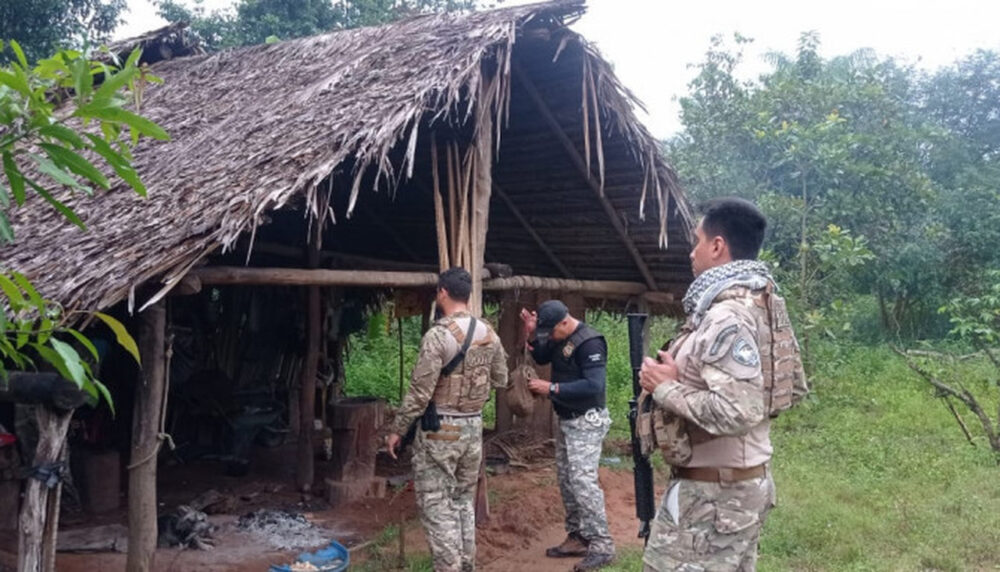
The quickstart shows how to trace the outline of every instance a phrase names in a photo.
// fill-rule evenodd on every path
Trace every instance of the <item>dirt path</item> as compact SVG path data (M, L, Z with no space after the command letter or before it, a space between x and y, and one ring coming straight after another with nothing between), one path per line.
M479 569L488 572L512 571L523 572L545 572L564 569L569 571L577 559L551 559L544 556L545 549L564 540L563 512L555 478L554 468L528 473L514 473L511 479L495 479L490 482L495 491L496 502L491 502L491 523L477 535ZM638 522L635 518L632 472L600 468L600 481L606 497L606 507L611 533L618 550L627 547L642 547L642 542L637 537Z
M545 549L564 540L563 513L554 466L528 471L517 471L489 478L491 518L487 526L477 529L477 569L486 572L546 572L572 569L578 559L552 559L544 556ZM601 484L606 496L606 506L611 532L618 550L628 547L640 548L643 544L637 537L638 523L634 515L633 477L630 471L608 469L601 467L600 472ZM406 553L409 557L428 553L425 537L415 513L409 513L405 541ZM401 507L411 507L414 502L411 493L401 498ZM398 546L394 542L385 549L395 555ZM362 554L358 560L363 560L367 557Z

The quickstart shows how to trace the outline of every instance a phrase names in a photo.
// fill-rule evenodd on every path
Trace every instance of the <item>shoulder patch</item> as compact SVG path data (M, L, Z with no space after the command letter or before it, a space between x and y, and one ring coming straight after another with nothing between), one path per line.
M740 327L736 324L730 324L720 331L717 335L712 345L709 350L709 356L715 356L717 354L729 337L737 332Z
M758 350L752 342L746 338L740 337L733 344L731 352L732 358L740 364L751 367L757 367L760 363L760 358Z
M588 361L595 363L600 362L602 359L602 354L600 353L594 353L596 354L591 354L587 356Z

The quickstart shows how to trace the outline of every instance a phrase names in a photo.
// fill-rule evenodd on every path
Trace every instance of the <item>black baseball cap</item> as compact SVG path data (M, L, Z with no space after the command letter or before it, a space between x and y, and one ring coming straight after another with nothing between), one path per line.
M552 329L568 315L568 308L559 300L548 300L539 305L537 311L537 319L536 340L541 343L546 343L550 338Z

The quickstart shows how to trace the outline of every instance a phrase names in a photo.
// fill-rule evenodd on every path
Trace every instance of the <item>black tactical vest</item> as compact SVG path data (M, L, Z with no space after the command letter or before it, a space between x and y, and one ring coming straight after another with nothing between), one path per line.
M583 378L583 372L579 366L575 355L578 349L584 342L596 338L605 339L602 334L583 322L567 339L555 344L551 360L552 382L558 383L576 380ZM558 396L553 399L553 405L556 412L561 418L572 417L594 407L601 408L605 406L605 393L602 393L584 401L575 401L571 404L558 401Z

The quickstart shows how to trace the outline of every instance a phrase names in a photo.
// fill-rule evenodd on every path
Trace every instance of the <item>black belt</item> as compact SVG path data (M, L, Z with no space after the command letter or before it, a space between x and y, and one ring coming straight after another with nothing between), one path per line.
M603 407L595 406L582 411L570 411L563 414L557 412L560 419L571 420L586 415L587 412L591 410L599 410Z

